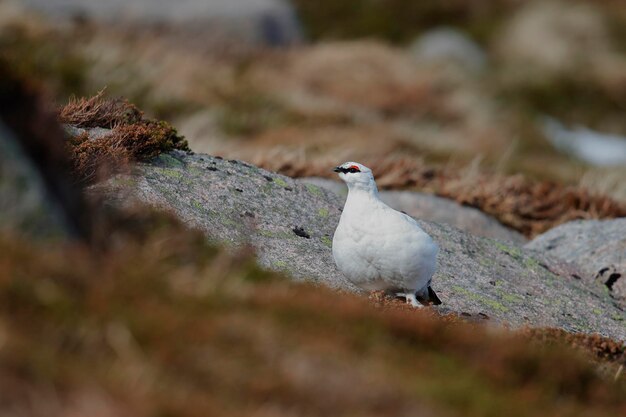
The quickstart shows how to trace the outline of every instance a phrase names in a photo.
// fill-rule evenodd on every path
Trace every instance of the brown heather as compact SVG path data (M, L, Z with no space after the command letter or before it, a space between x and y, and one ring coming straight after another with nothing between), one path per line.
M96 139L89 138L88 131L69 140L68 144L73 167L74 176L81 182L90 183L124 169L129 162L148 160L172 149L189 150L187 143L169 123L144 118L143 113L126 100L105 98L102 92L90 98L73 99L59 111L59 119L62 123L82 128L101 128L112 129L109 135Z
M107 128L114 128L119 125L140 123L143 118L143 113L134 105L123 99L106 99L103 90L94 96L87 98L73 98L59 111L59 119L61 123L67 124L83 128L92 128L96 127Z

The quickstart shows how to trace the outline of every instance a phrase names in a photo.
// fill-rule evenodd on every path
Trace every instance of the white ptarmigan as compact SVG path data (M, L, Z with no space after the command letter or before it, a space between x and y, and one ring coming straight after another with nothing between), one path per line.
M432 277L436 269L436 262L438 247L431 237L411 217L388 206L379 199L377 187L371 170L363 165L355 162L347 162L333 169L348 186L348 196L338 225L333 238L332 253L338 269L355 285L369 291L384 290L403 297L415 307L422 307L418 301L442 304L430 286Z

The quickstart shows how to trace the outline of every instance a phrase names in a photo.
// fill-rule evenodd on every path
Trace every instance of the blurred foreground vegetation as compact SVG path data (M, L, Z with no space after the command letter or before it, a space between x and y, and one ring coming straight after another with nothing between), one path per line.
M552 416L556 415L605 416L626 413L626 386L623 376L613 382L624 348L599 338L586 350L571 350L562 331L509 334L452 318L442 319L430 313L401 310L381 311L356 296L291 282L257 267L249 253L230 253L207 246L203 235L185 230L164 216L135 212L120 217L108 234L108 250L93 251L79 246L53 246L3 237L0 241L0 405L3 415L137 415L232 416L349 415Z

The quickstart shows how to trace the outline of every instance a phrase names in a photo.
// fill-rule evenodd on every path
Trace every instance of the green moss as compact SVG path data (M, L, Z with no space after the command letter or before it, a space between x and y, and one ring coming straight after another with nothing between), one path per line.
M489 307L494 310L502 312L506 312L510 309L499 302L479 294L470 291L462 287L458 286L453 286L452 288L454 291L463 295L470 299L477 301L484 305Z
M287 263L279 260L280 261L274 261L272 264L272 266L278 269L283 269L287 267Z
M256 232L260 235L264 237L272 238L276 237L276 234L274 232L267 230L260 229Z
M482 301L482 302L490 307L494 310L502 312L506 312L509 311L509 308L498 302L494 300L484 297L479 297L478 299Z
M275 177L273 183L274 183L284 188L288 187L288 183L281 178L277 177Z
M110 181L111 185L126 188L132 188L136 186L137 184L137 179L130 176L121 176L121 175L114 178Z
M326 208L320 208L318 211L318 215L323 218L327 218L329 214L329 210Z
M479 261L479 264L484 267L491 267L495 265L495 262L491 259L484 256L481 256L478 261Z
M161 174L169 178L175 179L179 180L183 178L183 174L181 171L174 169L167 168L163 168L159 170Z
M525 301L524 298L519 296L515 294L502 293L501 298L505 301L509 303L520 303Z
M494 310L499 311L505 313L510 309L499 302L480 294L475 293L465 289L465 288L456 285L452 287L454 291L480 303L492 308Z
M164 153L160 154L157 158L157 162L165 166L165 167L174 168L179 168L184 167L184 164L179 160L168 154Z
M540 265L538 261L534 258L529 256L524 261L524 265L528 268L534 270L535 270L540 267Z
M326 246L330 248L332 248L332 240L331 238L326 236L322 236L321 239L322 243Z
M206 171L196 166L195 166L188 168L188 172L192 175L198 177L196 176L201 176L205 174Z
M316 186L312 184L308 184L308 182L305 186L308 192L316 196L321 196L323 195L322 192L319 187Z
M227 226L235 227L239 227L241 225L238 222L224 215L221 215L220 218L221 223Z
M507 245L502 243L498 241L494 241L494 244L498 249L507 254L517 261L519 262L523 261L526 267L526 260L524 260L524 256L522 252L519 248L512 246ZM533 265L535 264L530 263Z

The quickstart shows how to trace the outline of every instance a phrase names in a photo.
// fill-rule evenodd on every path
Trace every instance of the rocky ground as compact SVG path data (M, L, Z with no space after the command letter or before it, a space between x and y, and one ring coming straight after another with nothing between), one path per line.
M128 202L132 198L170 212L216 241L251 245L257 251L260 264L268 268L285 272L294 278L310 280L338 289L357 291L337 272L331 253L332 236L343 207L338 197L322 188L263 170L241 161L219 159L201 154L170 153L161 155L154 163L136 166L131 175L117 177L96 187L93 192L108 194L116 201ZM441 311L487 318L511 326L557 327L576 332L595 332L621 340L626 340L626 312L605 287L585 278L589 273L565 266L558 256L548 257L545 251L530 251L511 243L478 237L451 227L421 220L422 227L440 244L441 253L433 286L444 303ZM623 244L620 219L607 224L614 232L616 245ZM561 252L574 251L567 245L568 239L556 244ZM620 249L606 250L619 258ZM593 235L597 239L611 239L603 234ZM527 247L540 247L533 240Z

